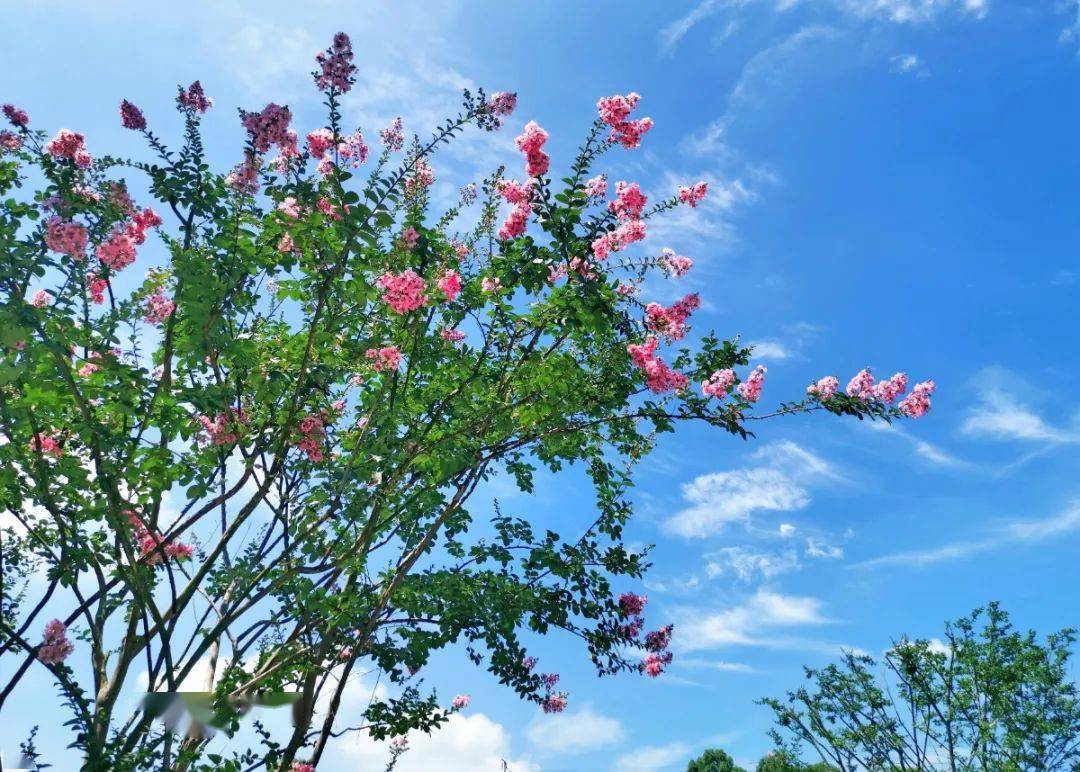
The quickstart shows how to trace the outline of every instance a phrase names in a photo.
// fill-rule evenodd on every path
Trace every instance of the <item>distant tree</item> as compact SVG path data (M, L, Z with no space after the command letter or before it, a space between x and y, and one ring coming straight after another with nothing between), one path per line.
M801 761L795 752L787 750L778 750L760 759L756 767L756 772L833 772L836 768L828 764L821 762L809 764Z
M827 762L842 770L985 770L1002 771L1071 769L1080 766L1080 698L1067 666L1076 634L1070 628L1050 635L1042 645L1033 632L1021 633L1012 628L1007 613L994 603L946 626L944 643L902 639L885 654L881 673L872 657L846 653L841 664L818 670L806 668L806 678L813 684L788 693L785 699L766 699L761 702L774 710L778 727L771 735L783 747L811 746ZM759 765L758 769L789 769Z
M711 748L704 751L701 756L689 762L686 772L745 772L742 767L737 766L729 754L720 749Z

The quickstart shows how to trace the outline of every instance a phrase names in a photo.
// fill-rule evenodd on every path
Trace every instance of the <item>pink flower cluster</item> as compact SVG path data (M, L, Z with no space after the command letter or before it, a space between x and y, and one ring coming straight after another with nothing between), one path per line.
M286 217L294 220L299 219L302 213L300 207L296 198L292 196L288 196L281 201L276 208Z
M642 216L643 210L647 202L647 198L641 191L637 183L627 183L621 180L615 187L616 195L615 199L609 203L609 210L615 214L621 220L639 220Z
M448 269L438 281L437 285L440 291L442 291L447 301L452 302L457 297L461 290L462 284L460 275L454 269Z
M115 227L109 237L97 247L96 252L98 259L113 271L119 271L133 263L136 257L136 246L145 242L147 229L162 225L162 219L151 209L147 208L137 213L127 225Z
M693 266L693 262L690 258L677 254L671 249L666 247L662 249L659 264L662 269L668 276L678 278L686 275Z
M498 231L498 237L504 241L521 235L525 232L528 220L531 213L531 202L533 191L533 180L523 183L519 183L513 180L501 180L498 185L498 191L502 198L512 205L511 211Z
M213 419L205 415L198 416L198 420L206 433L208 439L214 446L229 445L238 441L240 430L250 422L245 410L231 410L227 413L219 412Z
M646 117L638 120L629 120L630 114L636 107L641 95L634 93L624 95L615 95L600 99L597 104L598 112L602 121L611 127L610 141L619 143L628 150L640 146L641 137L652 127L653 123L651 119Z
M628 220L619 225L616 229L598 237L592 242L591 246L593 253L597 259L603 261L613 252L618 252L630 244L644 239L646 234L644 220Z
M729 368L714 371L710 377L701 383L701 388L704 396L707 398L713 397L719 399L725 398L735 381L736 377L734 371Z
M39 431L31 440L28 447L32 451L50 455L56 458L63 456L63 451L57 439L55 434L50 435Z
M194 553L194 548L190 545L179 542L174 539L165 544L162 536L150 531L136 513L132 510L127 510L128 519L133 531L133 536L140 549L140 560L149 565L155 565L161 563L164 556L181 560L190 558Z
M400 151L404 145L404 135L402 118L398 115L390 125L380 131L380 138L383 145L391 151Z
M457 345L466 337L464 332L456 329L447 327L442 329L439 334L442 339Z
M501 118L506 117L511 115L516 107L517 103L517 97L516 93L510 92L496 92L489 100L486 106L489 113L500 118L498 125L502 124Z
M54 619L45 625L43 637L43 642L39 647L36 656L39 661L45 664L58 664L72 654L74 648L72 643L67 638L67 630L65 624L58 619Z
M128 129L141 131L146 128L147 124L145 117L139 108L128 100L123 100L120 106L120 114L123 127Z
M22 145L22 139L17 135L9 131L0 131L0 149L10 151L16 151L20 149Z
M30 304L37 308L43 308L49 305L53 299L53 296L46 290L39 289L33 294Z
M369 149L361 132L358 128L356 131L346 137L338 146L338 151L339 157L349 165L355 168L366 162L369 153Z
M686 376L671 369L662 359L654 354L659 340L653 336L649 336L643 344L628 344L627 350L634 365L645 373L647 386L654 393L663 393L669 391L680 391L687 386L688 380Z
M403 251L408 252L413 250L417 245L419 238L419 234L413 226L409 226L402 231L398 241L399 248Z
M585 184L584 191L587 198L594 201L601 200L607 196L607 188L608 184L606 175L601 174L588 180Z
M334 35L332 45L326 51L318 54L315 59L320 68L315 74L315 82L319 88L325 90L334 89L341 93L347 93L353 84L357 68L352 62L354 55L350 39L346 33L340 32Z
M525 127L523 133L516 138L515 142L518 148L526 157L526 174L530 177L539 177L549 172L550 158L542 149L548 138L549 134L534 121L530 121Z
M641 615L647 602L647 596L627 592L620 595L619 602L620 610L623 615L628 617Z
M308 459L314 462L319 462L324 459L323 446L323 440L325 436L325 430L322 418L317 415L308 415L301 419L298 425L298 430L301 436L300 440L296 443L296 447L307 455Z
M295 148L295 136L290 133L289 126L292 116L288 107L278 105L274 103L268 103L260 112L253 112L241 111L241 121L248 134L255 152L264 153L268 151L272 145L276 145L284 151Z
M454 710L461 710L467 708L471 700L468 695L456 695L451 703Z
M693 312L700 307L700 298L698 294L691 293L667 308L655 302L648 304L645 310L646 314L645 324L647 329L670 340L680 340L685 336L686 328L686 321Z
M899 403L898 407L902 413L911 418L921 418L930 410L931 404L930 396L936 389L936 384L932 380L919 383L914 386L911 394L906 397Z
M172 315L175 309L175 305L174 301L164 294L163 290L158 289L145 300L144 319L151 324L162 324Z
M92 272L87 274L86 279L86 286L89 293L91 301L96 304L100 304L104 303L105 297L105 292L109 286L109 281Z
M293 761L291 767L291 772L316 772L314 765L309 764L296 761Z
M53 216L46 222L45 243L50 250L62 254L66 254L79 261L84 258L88 241L87 229L81 224L71 221L66 221L57 216Z
M689 186L681 186L678 191L678 197L681 202L695 208L697 203L705 198L707 191L707 182L700 181Z
M306 139L309 150L312 157L322 157L334 144L334 134L329 128L320 128L314 130L308 134Z
M767 369L764 365L757 365L752 371L745 381L744 381L737 386L737 391L747 403L756 403L760 398Z
M381 372L385 370L396 370L399 366L403 356L395 345L386 347L369 349L365 352L365 357L372 362L373 369L377 372Z
M181 89L177 98L177 102L183 109L204 115L213 104L213 100L206 96L200 81L196 79L186 90Z
M834 376L826 376L807 386L807 394L820 400L826 400L834 396L839 387L839 380Z
M25 110L19 108L12 104L3 104L0 110L13 126L24 130L29 124L29 117Z
M420 307L426 302L427 298L424 294L426 287L424 280L410 268L398 274L387 272L380 276L375 284L383 290L382 300L397 314L405 314Z
M435 176L434 172L426 162L425 158L421 157L414 162L412 175L407 178L405 182L406 193L410 195L416 194L434 184L435 180Z
M559 713L566 709L568 695L564 692L555 692L554 688L560 680L560 675L551 673L553 674L541 674L540 678L545 690L545 694L540 703L542 710L546 713Z
M54 158L59 160L64 159L72 161L78 167L87 168L93 160L85 148L85 139L82 134L66 129L61 129L54 138L44 145L46 152Z
M646 634L645 647L649 653L642 659L641 670L649 676L654 678L663 673L665 666L671 663L673 656L668 649L674 627L670 624L664 627Z

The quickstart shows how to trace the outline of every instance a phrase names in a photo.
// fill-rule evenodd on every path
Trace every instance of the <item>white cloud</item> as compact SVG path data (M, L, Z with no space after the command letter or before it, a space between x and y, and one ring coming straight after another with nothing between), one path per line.
M916 455L939 467L972 467L971 463L952 455L943 449L913 435L896 423L888 423L881 421L866 421L859 425L869 430L900 437L911 444Z
M589 705L575 712L563 714L540 714L528 727L526 735L532 744L545 752L560 753L578 753L603 747L621 741L626 734L619 720L596 713Z
M709 611L701 609L682 609L676 617L677 645L681 651L706 650L728 645L784 645L784 642L770 637L783 628L823 625L829 621L822 613L822 602L815 597L786 595L764 589L759 589L740 605L719 611Z
M779 361L791 358L794 355L790 348L780 341L774 340L761 340L757 341L750 341L747 345L753 349L753 357L756 359Z
M751 547L741 546L733 546L720 549L707 555L706 572L710 578L733 575L743 582L750 582L757 578L768 578L797 569L801 565L795 550L787 550L777 553L757 550Z
M843 557L844 553L843 549L838 546L829 544L823 540L812 537L807 539L806 546L806 554L808 557L824 559L839 559Z
M914 74L920 76L925 76L929 74L917 55L908 53L895 55L889 58L890 72L898 74Z
M755 511L794 511L807 506L812 499L805 485L823 478L837 478L836 474L828 463L790 441L785 441L763 447L752 456L761 463L756 466L702 475L683 485L683 497L691 506L678 512L662 525L667 532L686 538L702 538L720 533L728 523L746 521Z
M1075 432L1063 430L1053 426L1021 402L1020 398L998 385L991 385L982 390L979 404L972 408L961 427L961 433L970 436L1009 440L1039 441L1054 443L1071 443L1080 441L1080 437Z
M794 525L787 523L780 523L778 530L780 536L785 538L793 536L796 531L796 527Z
M851 568L874 568L897 565L921 567L951 560L963 559L973 555L1013 546L1042 542L1052 538L1080 531L1080 502L1073 504L1062 513L1044 519L1008 522L981 538L957 541L926 549L904 551L852 564Z
M459 713L451 717L449 721L430 735L416 732L408 734L409 749L398 761L395 772L429 772L434 769L443 772L502 772L504 758L511 772L539 772L540 766L527 759L513 759L510 734L505 728L482 713L468 715ZM342 769L383 769L389 758L387 743L374 741L367 735L345 736L330 746L336 758L340 759Z
M706 669L716 670L724 672L745 673L754 673L759 672L754 668L746 663L731 662L720 660L706 660L680 657L677 661L679 667Z
M671 768L686 757L691 749L687 744L680 742L675 742L660 746L644 746L619 756L614 763L613 770L617 772L654 772Z

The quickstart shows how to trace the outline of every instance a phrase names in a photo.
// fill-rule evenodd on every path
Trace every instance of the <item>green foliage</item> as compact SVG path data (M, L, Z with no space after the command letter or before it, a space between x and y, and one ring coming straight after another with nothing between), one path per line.
M786 736L815 750L823 760L841 770L887 770L900 769L1005 771L1067 769L1080 763L1080 698L1069 668L1075 632L1066 629L1048 636L1042 644L1033 632L1014 631L1007 614L995 603L945 627L944 643L902 639L886 653L882 667L869 656L847 653L841 663L819 670L805 669L810 686L789 692L785 699L766 699L761 702L773 709L779 731L773 733L780 744Z
M687 772L746 772L736 765L730 755L720 749L711 748L704 751L701 756L690 761L687 767Z

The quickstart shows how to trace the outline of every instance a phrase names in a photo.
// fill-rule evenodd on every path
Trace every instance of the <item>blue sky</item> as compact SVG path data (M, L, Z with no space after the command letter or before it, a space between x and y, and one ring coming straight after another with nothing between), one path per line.
M684 284L650 287L663 302L692 286L707 303L694 324L755 341L769 370L764 402L791 399L822 374L848 378L863 365L939 383L931 416L890 430L817 416L765 423L748 443L696 427L681 428L639 469L632 542L657 545L647 585L649 622L676 622L676 662L663 679L597 679L572 641L549 640L537 645L544 667L561 671L572 705L557 719L541 717L452 650L437 658L427 678L444 693L469 692L474 705L435 740L416 739L398 769L492 770L505 757L515 770L677 769L704 746L720 745L748 765L768 750L768 716L753 700L797 685L801 664L823 665L848 646L877 654L899 635L938 636L943 622L996 598L1020 625L1045 632L1077 622L1075 558L1080 541L1080 367L1076 364L1080 170L1080 5L1050 0L751 0L653 3L323 2L292 3L33 3L5 9L5 47L0 53L0 100L25 106L38 128L82 130L95 155L129 148L115 111L122 97L138 103L166 136L176 125L170 106L177 85L200 77L217 104L205 126L221 168L237 159L242 133L233 108L288 102L304 131L323 124L308 77L311 56L339 28L353 35L362 76L345 113L371 136L395 114L423 133L456 106L462 86L518 91L519 107L504 133L468 138L438 164L443 196L503 161L520 164L511 139L529 118L548 128L554 167L567 161L604 95L637 90L656 125L638 153L615 152L606 159L609 179L637 179L653 197L682 182L705 177L713 190L706 206L677 214L653 232L651 246L672 246L696 261ZM505 508L568 531L589 516L589 496L570 497L546 481L532 498L493 485ZM59 744L52 706L35 699L1 722L0 747L11 750L34 722ZM338 749L320 770L381 769L383 749L357 742ZM358 683L352 698L360 705L374 684Z

